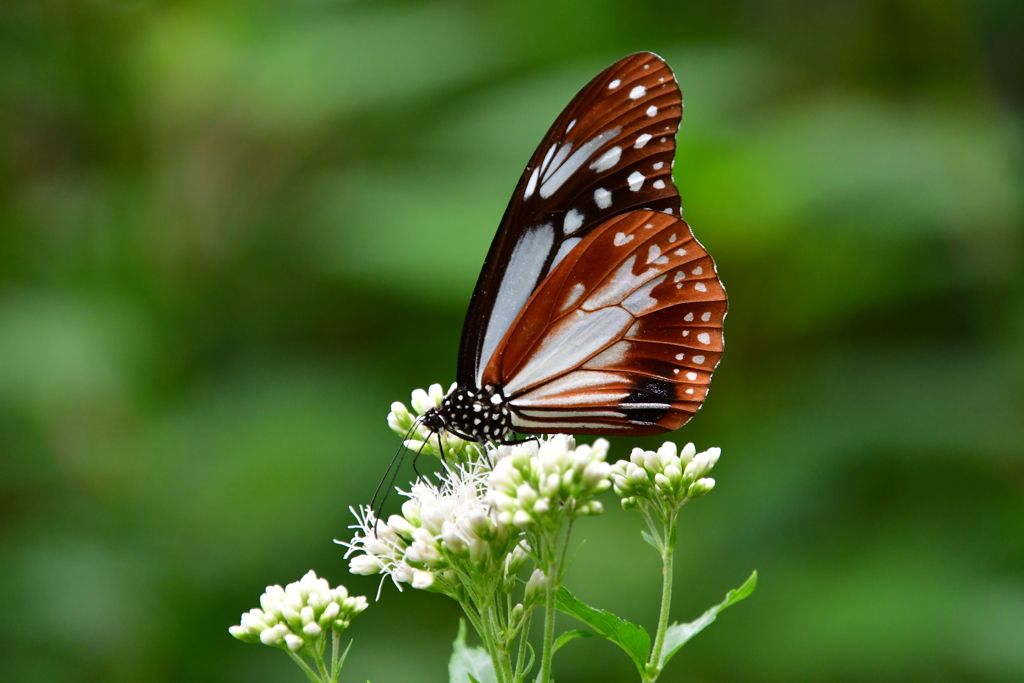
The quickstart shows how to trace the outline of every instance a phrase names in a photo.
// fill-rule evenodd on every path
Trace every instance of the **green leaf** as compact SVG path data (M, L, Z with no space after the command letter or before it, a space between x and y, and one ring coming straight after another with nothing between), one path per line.
M567 632L558 637L553 647L553 651L556 651L571 640L579 638L587 638L599 636L598 634L588 630L582 629Z
M560 587L557 596L557 608L564 613L585 623L596 631L596 635L601 636L619 645L633 660L641 674L645 673L646 660L651 647L650 637L643 628L626 621L607 611L593 608L574 597L565 587Z
M458 634L453 646L453 653L449 665L449 683L497 683L493 663L488 653L483 648L469 647L466 643L466 622L463 618L460 622Z
M667 629L661 656L658 666L659 672L671 658L686 642L713 622L721 611L752 594L756 587L758 575L755 570L740 588L729 591L724 601L708 610L696 620L688 623L675 623Z
M644 540L653 547L660 553L662 552L662 548L658 541L654 536L649 533L645 531L641 531L641 535Z

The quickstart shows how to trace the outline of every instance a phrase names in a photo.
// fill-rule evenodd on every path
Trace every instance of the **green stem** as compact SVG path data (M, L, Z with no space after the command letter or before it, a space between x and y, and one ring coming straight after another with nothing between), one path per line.
M331 628L332 639L331 672L330 683L337 683L337 679L340 672L339 652L338 654L340 640L340 633L337 629Z
M555 627L557 592L561 582L565 566L574 518L569 517L562 546L558 548L558 536L553 539L545 555L550 558L545 569L546 584L545 591L545 618L543 646L539 683L551 683L551 669L554 650L554 631Z
M655 681L660 673L660 661L669 621L672 592L673 574L674 545L673 540L675 533L676 518L673 514L665 525L665 534L663 538L663 551L662 555L663 567L663 580L661 609L655 642L648 665L649 677L644 678L648 681Z
M527 673L523 669L525 665L525 659L528 646L528 638L532 615L532 607L524 616L524 620L521 631L516 665L514 675L516 682Z
M319 671L322 681L330 681L330 674L323 659L323 650L326 643L321 641L320 645L312 648L313 657Z
M325 683L306 663L301 657L289 649L286 650L293 660L300 666L312 683Z
M553 655L554 631L556 612L557 573L553 561L545 571L546 580L545 593L545 617L541 669L539 683L551 683L551 664Z
M493 603L487 611L486 620L488 631L488 647L494 667L498 683L510 683L511 669L507 650L500 635L501 630L496 607Z

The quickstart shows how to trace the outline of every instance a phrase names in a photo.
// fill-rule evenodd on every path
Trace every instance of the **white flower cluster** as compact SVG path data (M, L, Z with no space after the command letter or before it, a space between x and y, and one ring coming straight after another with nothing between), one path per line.
M602 513L601 502L591 499L612 486L608 478L612 467L604 461L610 444L604 439L597 439L593 446L583 445L577 447L573 438L565 435L556 435L542 441L530 441L520 445L499 447L497 454L498 461L488 478L490 490L488 497L499 512L498 521L527 530L535 525L550 526L564 512L571 516Z
M412 392L410 404L415 412L415 417L402 402L393 402L387 419L389 427L397 434L406 439L404 446L413 451L444 458L447 462L462 463L480 460L483 452L478 444L466 441L449 432L433 433L423 425L419 418L432 409L440 406L446 394L440 384L432 384L427 391L418 388ZM451 392L457 386L453 383L447 393Z
M361 596L349 596L345 587L340 585L332 589L326 580L318 577L311 569L300 581L291 583L284 588L279 585L268 586L260 599L261 608L255 608L242 615L240 624L228 628L231 635L245 642L261 642L266 645L287 648L294 652L299 652L305 647L312 647L320 636L331 629L340 632L346 629L354 617L367 608L367 599Z
M414 483L410 492L399 492L409 499L402 506L402 515L391 515L386 524L377 520L368 507L355 512L358 523L351 527L358 532L346 545L349 549L346 556L357 553L350 561L350 571L357 574L386 573L400 589L403 582L419 589L431 588L439 576L447 587L458 586L466 568L476 567L483 571L507 561L515 543L505 525L501 524L485 498L485 468L480 463L449 467L437 487L421 479ZM514 576L518 566L504 568ZM520 566L525 558L517 560Z
M616 493L622 498L622 507L629 510L652 502L669 510L676 510L688 500L705 495L715 486L715 480L704 476L717 462L722 451L717 447L698 454L693 444L689 442L677 455L677 446L671 442L665 442L656 452L634 448L628 461L620 460L612 468L612 479Z

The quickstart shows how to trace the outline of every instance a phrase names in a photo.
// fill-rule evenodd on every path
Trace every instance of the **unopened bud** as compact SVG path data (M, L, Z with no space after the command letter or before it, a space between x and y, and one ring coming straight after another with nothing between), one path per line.
M546 589L546 578L543 572L539 569L535 569L532 574L526 585L524 595L524 601L526 605L531 605L538 601L541 595Z

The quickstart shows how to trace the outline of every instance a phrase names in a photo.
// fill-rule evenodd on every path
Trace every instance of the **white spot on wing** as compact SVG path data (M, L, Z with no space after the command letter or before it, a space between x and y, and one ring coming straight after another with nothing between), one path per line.
M617 164L620 160L622 151L621 147L615 146L608 150L589 167L599 173L608 170Z
M643 148L652 137L651 135L645 133L640 135L636 140L634 144L634 148L639 149Z
M621 84L621 80L620 79L616 79L612 81L608 84L608 89L612 89L616 88Z
M612 197L611 192L603 188L599 188L594 191L594 200L597 206L601 209L605 209L612 205Z
M574 238L565 239L561 244L553 260L548 272L551 272L570 251L581 241L582 237L576 237Z
M477 369L477 382L480 382L483 371L499 343L530 296L540 274L547 256L554 242L554 227L548 223L524 231L514 248L500 284L486 330Z
M551 168L556 170L551 171L549 176L542 184L539 193L542 198L548 198L561 187L563 183L585 163L590 156L606 142L619 135L622 127L616 127L592 138L583 144L556 169L553 161Z
M532 196L535 190L537 182L538 176L538 169L535 168L531 176L527 186L524 193L524 199L527 199Z
M660 180L656 180L653 184L654 188L658 189L662 189L666 186L664 181L659 179Z
M582 296L585 291L585 286L581 283L576 283L571 289L560 311L565 311L572 307Z
M549 149L544 159L540 168L541 175L545 172L545 171L557 147L557 143L554 143Z
M703 282L698 282L695 286L696 291L705 292L707 291L707 289Z
M684 321L690 322L693 321L694 317L693 313L691 312L684 317Z
M705 361L705 356L701 355L697 355L692 358L693 362L697 363L698 364L703 364Z
M687 254L687 250L684 248L680 248L674 251L674 253L678 256L684 256Z
M658 110L657 106L652 105L651 104L646 111L647 116L652 117L653 117L657 114Z
M622 306L628 310L636 316L643 314L658 304L658 300L650 295L651 291L665 280L668 275L662 275L648 282L634 292L622 302Z
M668 257L660 255L662 254L660 247L656 245L650 245L647 260L648 265L652 263L662 265L668 263Z
M673 210L671 207L663 210L663 213L671 215L673 215Z
M710 336L707 332L698 334L698 341L705 345L710 344Z
M556 168L560 166L573 148L573 142L565 142L556 154L547 170L541 175L541 182L546 181Z
M637 85L631 90L629 94L630 99L636 100L645 95L647 91L645 87L641 85Z
M622 246L633 240L634 236L631 234L627 235L623 232L619 232L615 235L614 242L615 246Z
M645 176L637 171L634 171L627 179L630 191L636 192L640 190L645 180Z
M564 217L563 226L563 233L566 235L570 235L581 227L583 223L584 215L579 212L575 209L570 209Z
M701 317L701 321L707 322L710 320L711 316L711 312L704 312Z
M687 389L685 393L688 394L692 395L694 392L695 391L691 388L689 389Z
M701 266L698 266L693 269L692 274L697 275L701 275L703 271Z
M678 282L685 278L685 274L684 272L680 270L675 273L673 280L673 282Z
M659 170L663 167L664 163L665 162L658 162L653 164L653 169L655 170Z
M692 381L697 379L697 374L694 372L689 372L685 375L687 379Z
M593 310L616 304L657 273L657 269L653 268L648 269L639 275L634 275L632 271L637 259L635 254L624 261L616 270L583 304L584 310Z
M680 354L676 354L675 358L680 361L684 360L685 356L685 354L683 353L678 353Z
M565 131L567 135L568 134L576 124L576 119L573 119L569 124Z

